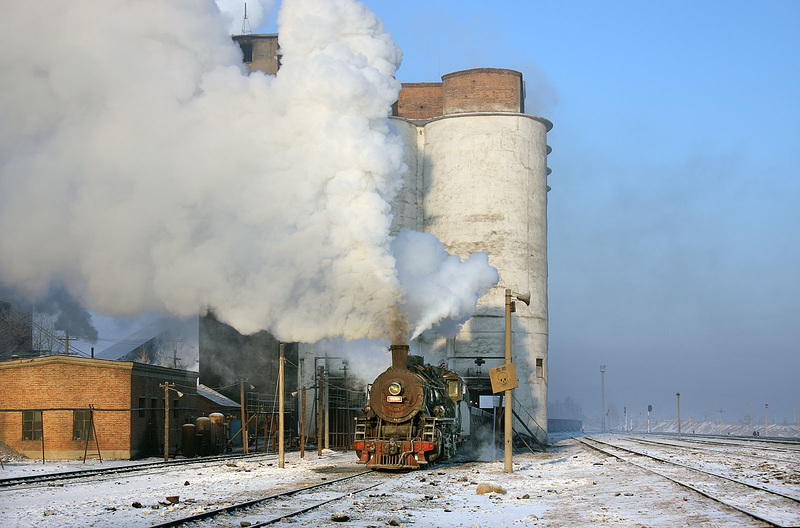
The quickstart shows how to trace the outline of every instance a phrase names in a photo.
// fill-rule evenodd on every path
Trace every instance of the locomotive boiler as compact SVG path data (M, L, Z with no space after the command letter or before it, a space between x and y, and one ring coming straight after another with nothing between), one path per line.
M421 356L409 356L409 345L391 345L392 365L375 379L370 389L368 402L364 412L365 416L357 418L354 446L360 462L372 469L417 469L435 461L446 459L454 455L458 446L469 431L469 411L465 400L466 388L462 379L459 375L443 366L425 365Z

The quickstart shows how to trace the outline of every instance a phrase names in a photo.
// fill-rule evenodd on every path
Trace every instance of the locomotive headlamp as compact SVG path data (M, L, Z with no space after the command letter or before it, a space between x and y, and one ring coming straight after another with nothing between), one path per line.
M402 387L399 382L394 382L389 385L388 390L391 395L395 396L399 395L402 391Z

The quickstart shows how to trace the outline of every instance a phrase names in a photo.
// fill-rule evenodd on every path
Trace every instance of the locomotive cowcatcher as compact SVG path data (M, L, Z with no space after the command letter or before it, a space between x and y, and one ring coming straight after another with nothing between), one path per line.
M437 367L424 364L421 356L408 356L409 345L391 345L392 365L375 379L370 388L368 403L364 411L365 416L357 418L354 446L360 462L372 469L416 469L438 460L442 460L453 456L468 429L469 411L463 397L467 393L462 377L443 366Z

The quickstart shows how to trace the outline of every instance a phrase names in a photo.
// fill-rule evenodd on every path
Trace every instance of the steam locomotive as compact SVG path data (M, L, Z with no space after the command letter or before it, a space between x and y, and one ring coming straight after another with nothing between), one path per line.
M459 445L469 433L470 424L468 403L465 398L467 389L462 378L456 373L445 368L424 364L421 356L409 356L409 345L391 345L392 365L375 379L369 393L369 400L364 412L365 416L357 418L354 446L359 462L372 469L417 469L435 461L443 460L453 456Z

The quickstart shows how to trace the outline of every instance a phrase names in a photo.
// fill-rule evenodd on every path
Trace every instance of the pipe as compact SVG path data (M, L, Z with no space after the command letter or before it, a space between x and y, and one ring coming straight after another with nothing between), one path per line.
M391 345L390 350L392 354L392 368L405 370L407 367L407 359L410 347L407 345Z

